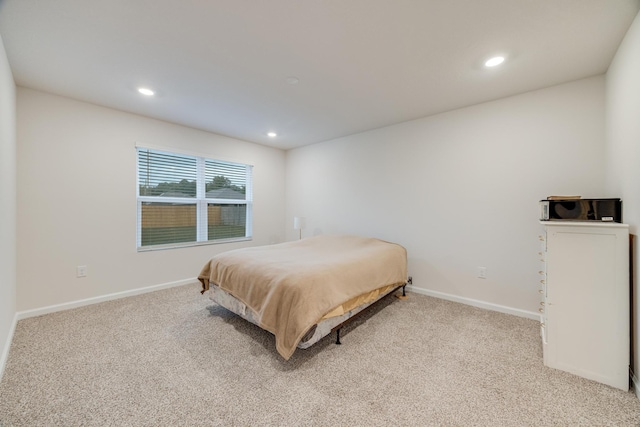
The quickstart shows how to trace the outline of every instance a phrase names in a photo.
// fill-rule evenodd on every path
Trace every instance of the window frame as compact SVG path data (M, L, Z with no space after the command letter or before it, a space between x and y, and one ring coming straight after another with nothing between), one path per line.
M253 166L248 164L228 161L163 149L153 148L145 146L136 146L136 204L137 208L136 227L136 247L138 252L170 249L247 241L252 240L253 234ZM147 151L167 155L196 159L196 198L179 197L140 196L140 151ZM196 209L196 241L170 243L142 246L142 209L143 203L168 203L178 205L194 205ZM245 199L206 198L206 162L212 162L235 166L245 167ZM246 205L245 233L243 237L220 238L208 241L208 208L209 204L224 205Z

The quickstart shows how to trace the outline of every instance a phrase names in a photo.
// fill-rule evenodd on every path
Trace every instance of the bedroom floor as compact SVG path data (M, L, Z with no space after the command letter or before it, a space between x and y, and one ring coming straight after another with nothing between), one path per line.
M199 293L199 284L193 284L19 321L0 390L0 426L259 426L264 425L313 426L340 425L349 426L547 426L554 425L615 426L640 426L640 402L632 392L625 392L543 366L538 322L411 293L407 300L390 298L343 329L341 346L335 346L333 333L308 350L297 350L288 362L276 353L272 335L224 310Z

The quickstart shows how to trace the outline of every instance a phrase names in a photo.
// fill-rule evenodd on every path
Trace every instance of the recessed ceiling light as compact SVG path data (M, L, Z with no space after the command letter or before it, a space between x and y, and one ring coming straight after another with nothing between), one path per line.
M285 79L285 80L288 84L292 85L296 85L299 83L300 79L294 76L290 76Z
M268 136L272 138L275 138L277 135L277 133L273 132L268 132L267 135Z
M485 66L488 67L493 67L501 64L505 61L505 57L501 56L497 56L489 59L485 62Z
M152 90L147 88L140 87L142 88L138 88L138 92L144 95L148 96L152 96L156 93Z

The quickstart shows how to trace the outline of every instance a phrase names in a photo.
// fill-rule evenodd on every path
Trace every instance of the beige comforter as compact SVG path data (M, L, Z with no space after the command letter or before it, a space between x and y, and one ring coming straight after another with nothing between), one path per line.
M372 238L340 235L336 236L317 236L297 241L267 246L242 249L226 252L213 257L203 268L198 278L202 282L203 292L209 289L210 282L217 285L237 298L254 311L261 327L273 333L276 338L276 348L285 359L289 359L303 335L328 312L353 298L386 285L405 283L407 276L406 249L399 245Z

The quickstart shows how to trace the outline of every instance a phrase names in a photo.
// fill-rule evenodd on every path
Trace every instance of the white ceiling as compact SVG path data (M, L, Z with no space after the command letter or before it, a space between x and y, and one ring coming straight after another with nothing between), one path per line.
M604 74L621 40L640 8L639 0L179 0L0 0L0 29L16 84L258 143L286 149L327 140L594 75ZM483 68L484 59L499 52L507 56L507 63L496 69ZM155 89L159 94L151 99L135 92L140 84ZM286 78L295 75L300 84L288 85ZM277 131L278 137L270 140L266 132Z

